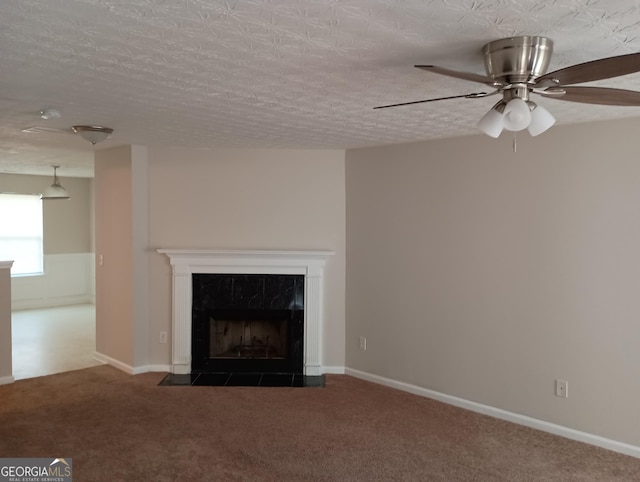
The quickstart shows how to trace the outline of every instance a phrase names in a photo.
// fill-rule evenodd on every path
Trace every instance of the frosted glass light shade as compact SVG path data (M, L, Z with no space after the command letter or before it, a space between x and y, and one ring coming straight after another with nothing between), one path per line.
M481 130L487 135L491 137L496 138L500 135L502 131L504 126L503 121L503 114L499 112L494 108L492 108L478 121L477 127Z
M537 105L531 112L531 121L528 128L529 133L533 136L536 136L542 133L551 127L555 122L555 118L546 109L541 106Z
M66 190L57 182L45 189L41 196L41 199L46 200L55 200L70 199L70 196Z
M503 120L504 128L511 131L519 131L528 127L531 121L531 113L529 107L525 101L519 97L515 97L508 102L504 110L504 118Z
M105 140L113 133L113 129L105 127L99 126L73 126L72 128L73 132L79 135L84 139L94 145Z

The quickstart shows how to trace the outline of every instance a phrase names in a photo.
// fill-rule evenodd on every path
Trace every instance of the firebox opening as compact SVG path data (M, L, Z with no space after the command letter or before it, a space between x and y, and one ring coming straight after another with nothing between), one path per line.
M241 320L219 319L210 317L210 331L209 354L210 358L227 359L286 359L288 355L287 338L287 320Z

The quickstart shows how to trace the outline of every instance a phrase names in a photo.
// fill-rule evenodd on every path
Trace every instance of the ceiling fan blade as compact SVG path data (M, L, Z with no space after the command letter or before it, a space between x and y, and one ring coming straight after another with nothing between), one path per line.
M489 77L473 73L456 71L431 65L415 65L415 67L421 69L435 73L452 77L481 83L496 87L504 84Z
M477 98L484 97L496 94L499 91L495 91L490 93L483 92L479 92L459 95L428 99L416 101L386 105L374 107L373 109L380 109L392 107L402 106L423 103L445 100L460 98Z
M542 91L536 91L537 94L550 98L574 102L605 105L626 106L640 106L640 92L620 89L593 87L580 87L563 86Z
M544 75L535 80L535 86L542 87L556 85L568 85L605 79L624 75L640 71L640 53L634 53L625 55L610 57L570 66Z

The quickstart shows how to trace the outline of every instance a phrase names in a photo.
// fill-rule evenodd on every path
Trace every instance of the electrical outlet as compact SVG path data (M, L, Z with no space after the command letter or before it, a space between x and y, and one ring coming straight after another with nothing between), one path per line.
M366 351L367 347L367 344L366 337L362 336L360 336L359 341L359 348L364 351Z
M167 342L167 332L163 331L159 333L159 343L162 344L166 344Z
M568 382L564 380L557 379L556 381L555 390L555 395L562 398L568 398Z

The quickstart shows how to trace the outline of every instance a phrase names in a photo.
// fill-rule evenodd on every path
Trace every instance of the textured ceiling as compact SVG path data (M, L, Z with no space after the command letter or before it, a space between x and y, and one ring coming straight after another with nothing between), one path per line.
M61 164L60 176L92 177L93 146L69 132L70 126L80 124L103 125L116 129L113 136L97 148L126 144L202 147L222 146L320 148L348 148L476 134L475 122L492 106L496 99L460 99L373 111L374 106L478 91L480 84L445 77L413 68L413 64L428 64L484 74L481 47L490 40L517 35L540 35L550 37L555 45L549 70L604 57L640 51L640 0L548 0L541 2L519 0L111 0L2 0L0 7L0 172L51 174L51 164ZM563 124L640 115L640 108L597 106L536 98ZM640 91L640 73L592 84ZM37 114L44 106L58 109L63 117L46 121ZM22 133L23 129L36 126L61 132Z

